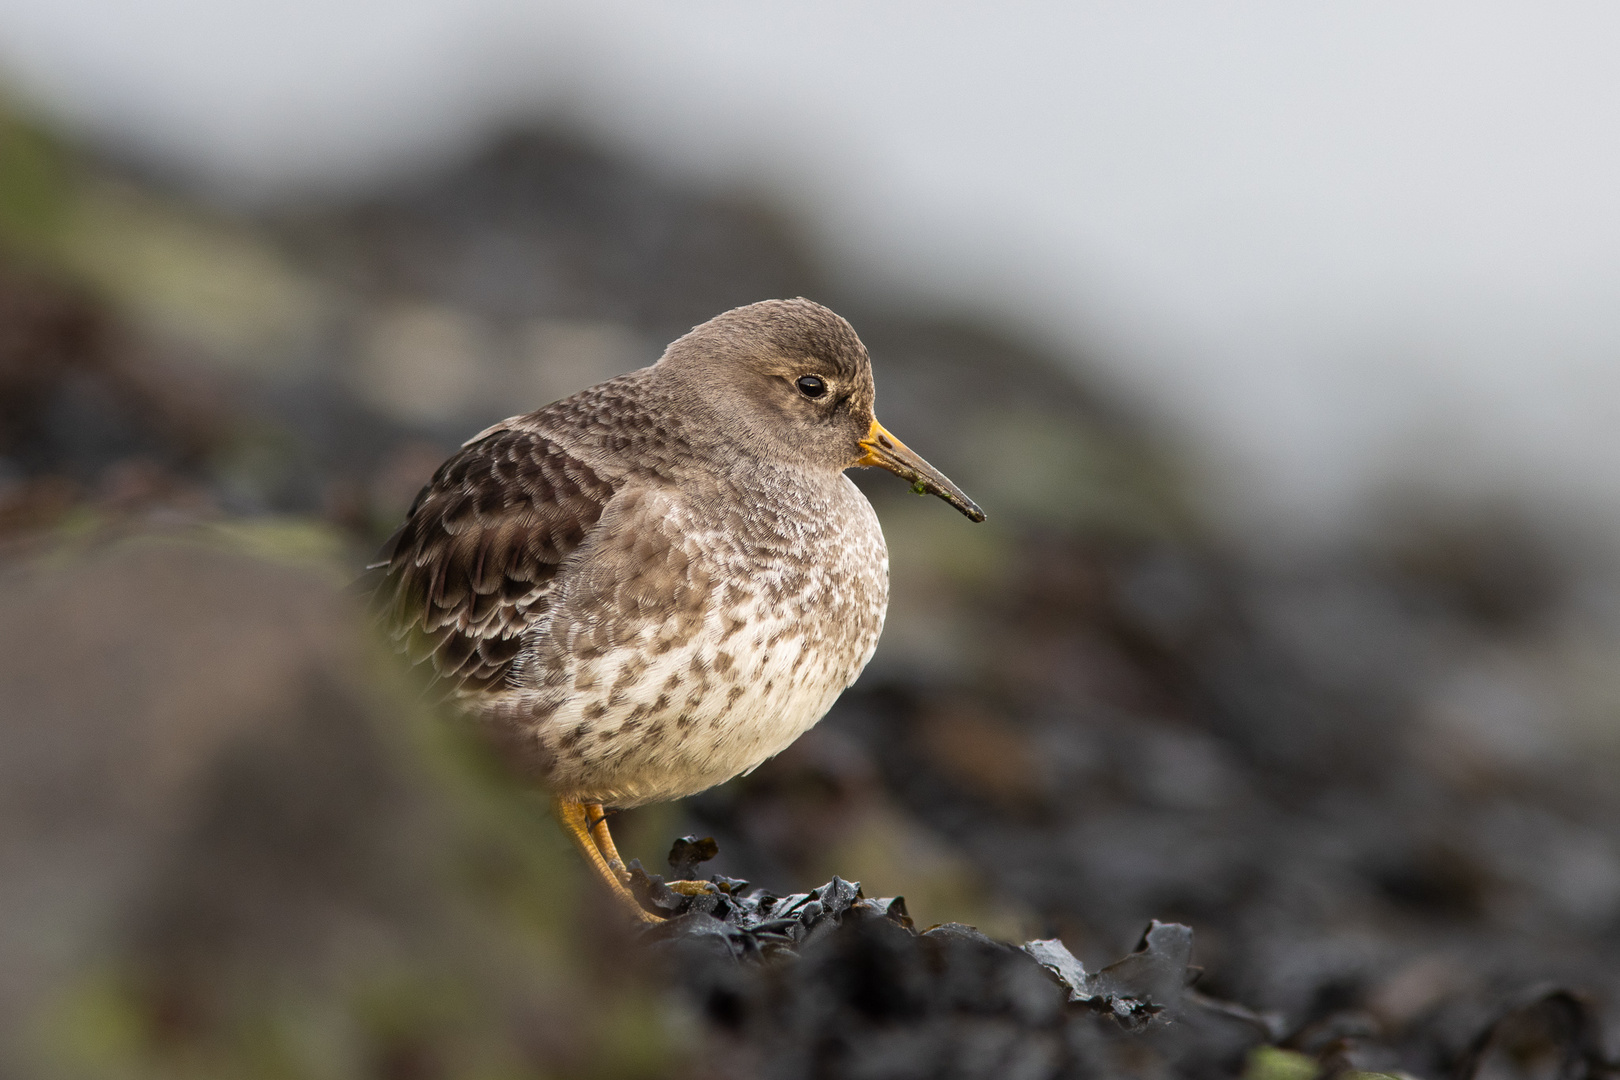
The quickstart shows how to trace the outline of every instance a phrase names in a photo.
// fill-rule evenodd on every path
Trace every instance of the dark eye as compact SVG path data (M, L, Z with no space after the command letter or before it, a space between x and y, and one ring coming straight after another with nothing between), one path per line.
M802 376L796 380L796 385L800 392L812 399L821 397L827 390L826 384L821 378L811 375Z

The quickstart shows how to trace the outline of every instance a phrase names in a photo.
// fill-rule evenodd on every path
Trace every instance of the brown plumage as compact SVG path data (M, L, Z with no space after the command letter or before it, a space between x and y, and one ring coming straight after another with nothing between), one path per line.
M873 417L874 389L867 352L845 319L803 299L760 303L726 312L673 343L658 362L476 435L438 470L375 565L374 602L414 661L430 661L436 677L558 797L560 813L588 857L624 897L610 837L582 808L636 804L692 794L760 764L813 724L866 664L881 629L887 597L887 552L871 506L842 473L851 466L879 465L946 499L975 521L984 516L953 484L887 433Z
M578 547L616 489L553 440L535 432L501 426L474 439L438 470L417 498L405 522L385 547L387 584L377 597L413 663L431 659L436 676L465 693L493 692L507 681L526 632L545 610L545 598L565 557Z

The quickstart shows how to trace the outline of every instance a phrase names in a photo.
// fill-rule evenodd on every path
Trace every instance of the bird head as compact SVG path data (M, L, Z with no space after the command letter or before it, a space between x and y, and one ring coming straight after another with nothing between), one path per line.
M848 322L824 306L802 298L765 301L733 309L698 326L672 344L656 367L672 384L687 416L716 425L739 451L774 460L791 460L840 472L848 468L874 466L899 474L919 493L939 496L973 521L984 521L985 513L947 477L885 429L875 416L875 389L868 352Z

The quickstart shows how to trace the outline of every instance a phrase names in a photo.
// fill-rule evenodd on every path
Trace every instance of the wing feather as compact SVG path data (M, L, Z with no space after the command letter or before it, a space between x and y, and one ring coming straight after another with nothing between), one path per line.
M436 677L463 692L490 690L506 682L522 646L524 633L544 615L557 569L599 519L616 487L552 439L532 429L499 425L473 439L443 465L417 498L404 524L386 544L373 568L372 604L414 663L431 660Z

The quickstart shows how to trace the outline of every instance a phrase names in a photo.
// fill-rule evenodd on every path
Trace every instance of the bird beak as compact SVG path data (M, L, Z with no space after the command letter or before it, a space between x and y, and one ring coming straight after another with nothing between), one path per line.
M933 494L943 499L973 521L982 522L987 516L961 489L919 455L907 447L874 420L867 435L859 443L866 453L853 464L857 467L876 466L893 472L913 484L912 490L919 494Z

